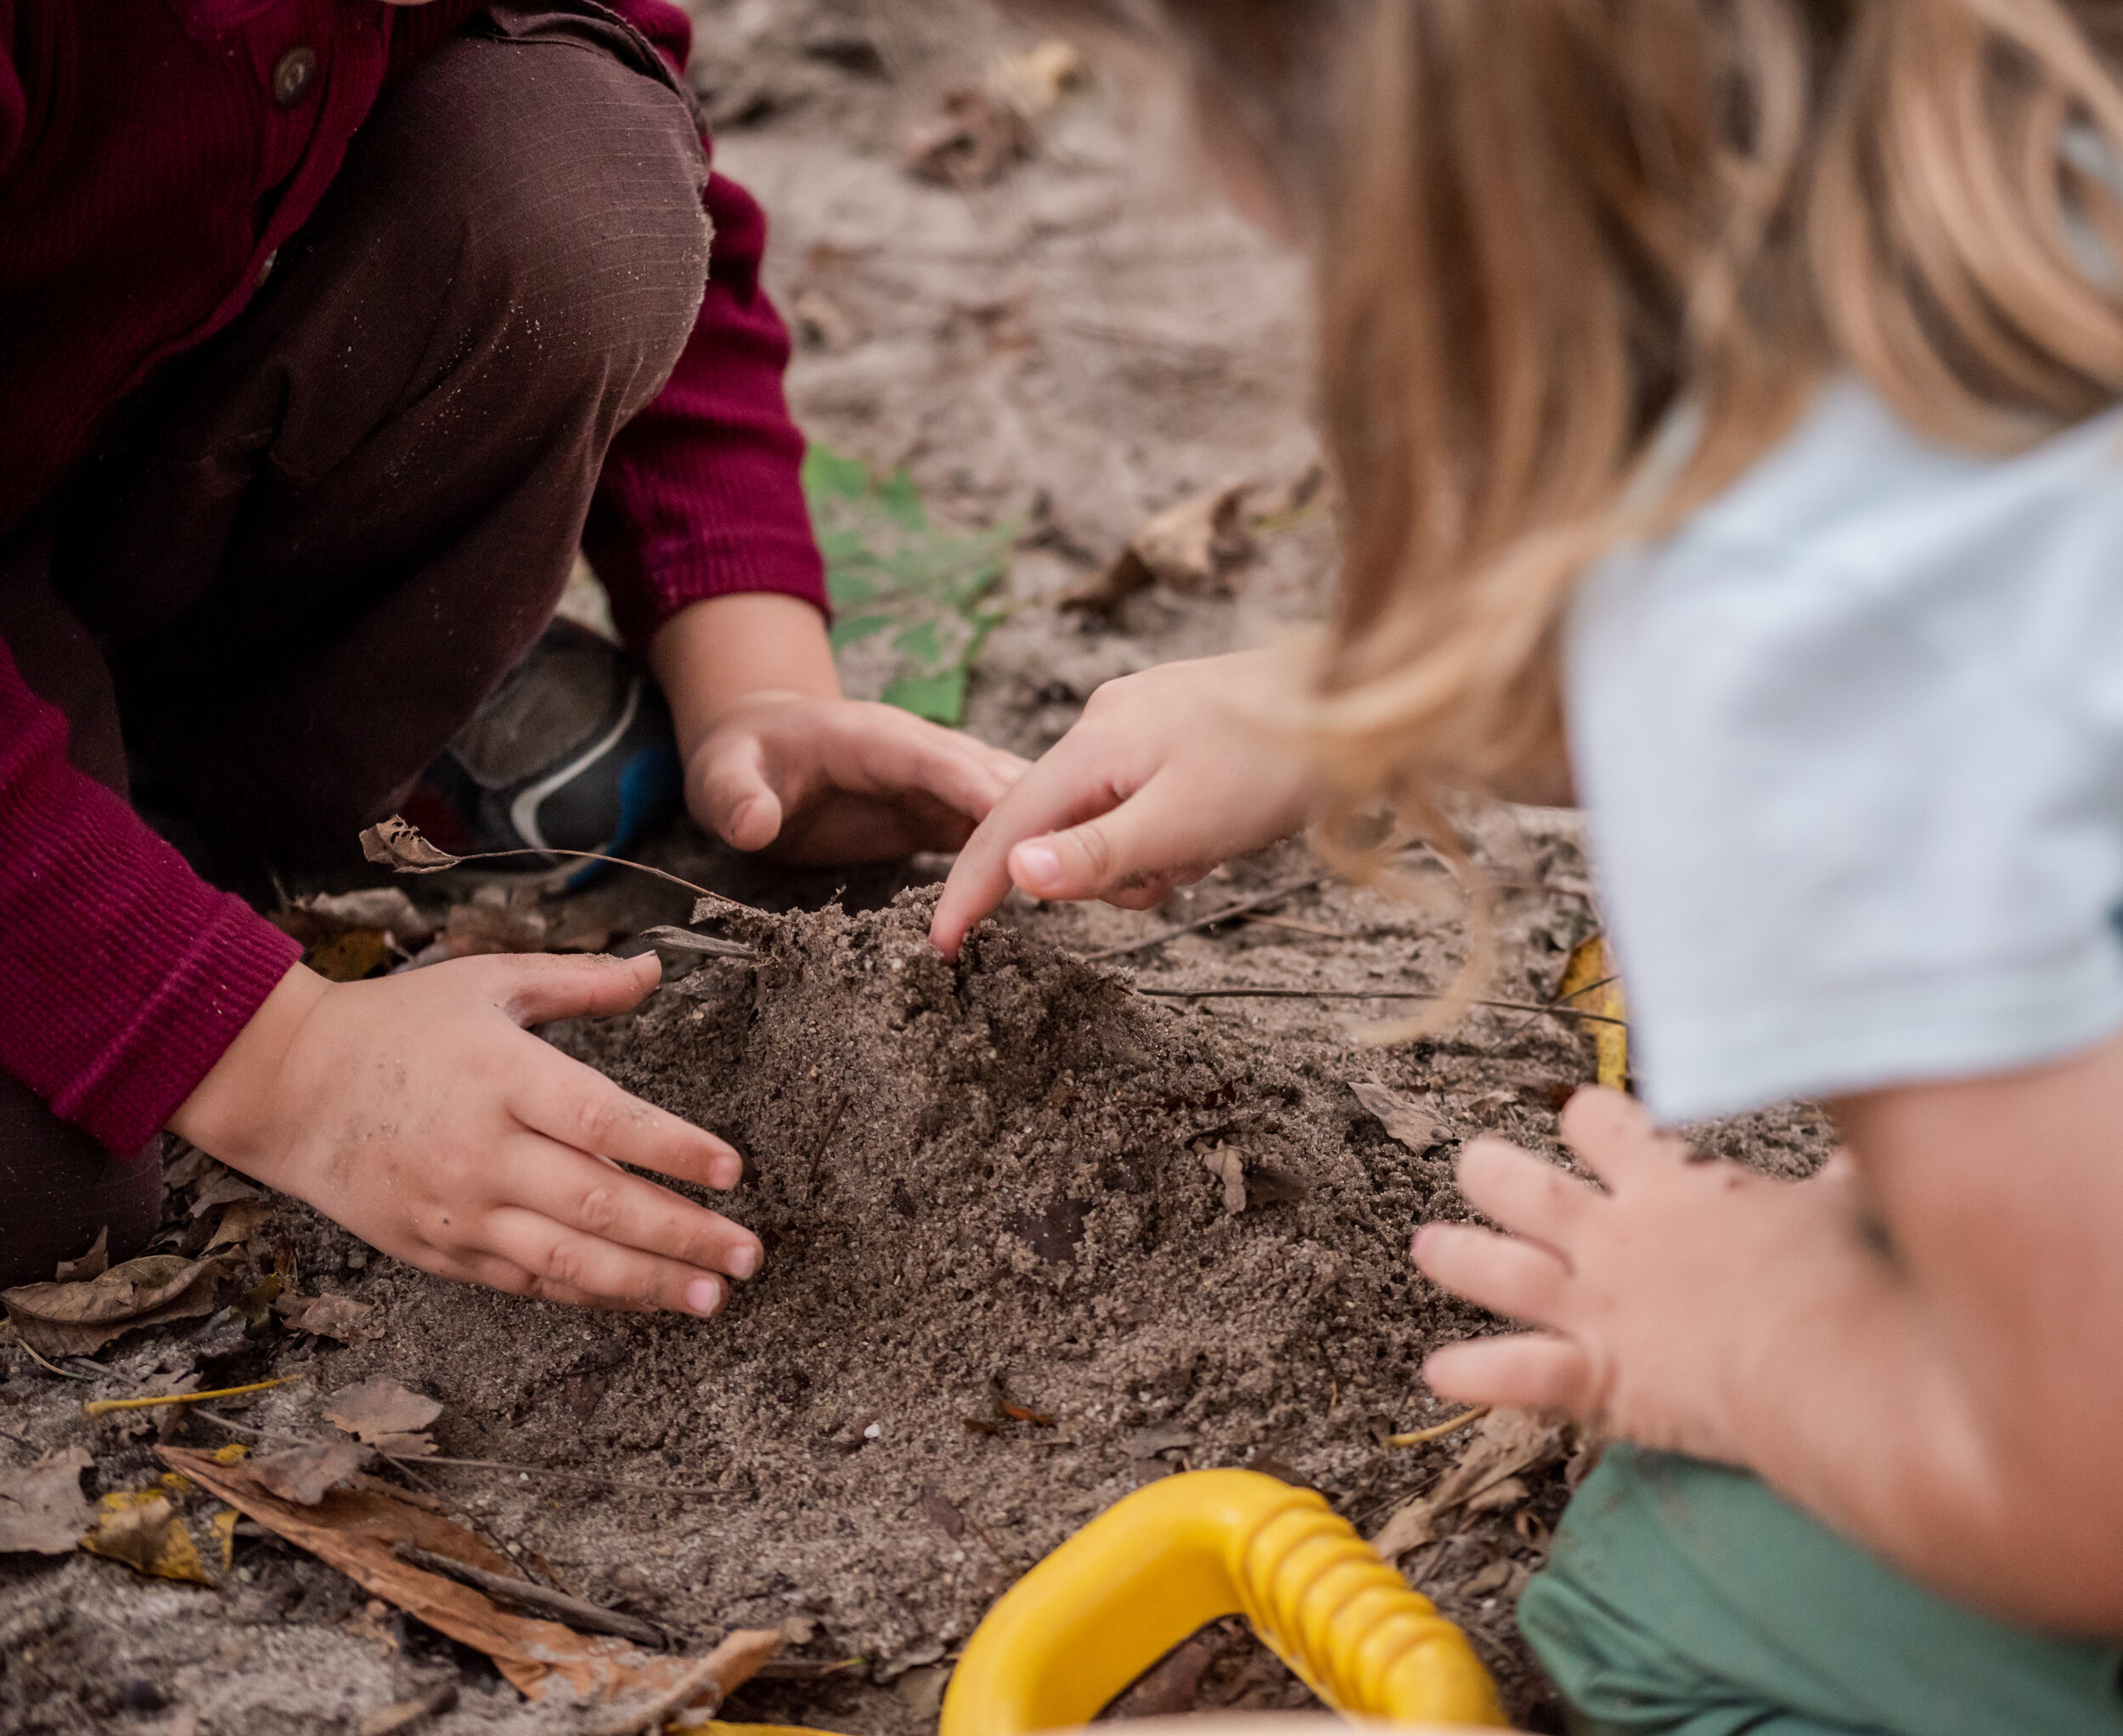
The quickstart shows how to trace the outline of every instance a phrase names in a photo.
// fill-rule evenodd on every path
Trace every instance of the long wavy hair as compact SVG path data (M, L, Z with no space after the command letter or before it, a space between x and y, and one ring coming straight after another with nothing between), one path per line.
M1341 489L1344 576L1321 652L1313 727L1330 773L1350 803L1388 793L1414 818L1450 790L1494 796L1554 785L1564 758L1558 642L1576 577L1617 545L1667 529L1735 478L1788 431L1825 372L1844 369L1868 381L1916 429L1968 448L2008 451L2109 405L2123 390L2123 94L2114 56L2123 26L2117 0L1107 0L1073 9L1163 35L1185 56L1198 104L1271 176L1316 265L1318 419Z

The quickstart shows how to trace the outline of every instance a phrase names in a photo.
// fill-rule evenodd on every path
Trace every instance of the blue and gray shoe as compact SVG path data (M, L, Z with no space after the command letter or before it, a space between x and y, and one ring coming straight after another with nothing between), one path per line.
M557 620L429 768L406 807L406 815L441 848L462 855L486 849L585 850L617 854L675 809L682 794L682 774L667 705L650 675L620 647L574 623ZM568 882L577 885L597 871L594 864Z

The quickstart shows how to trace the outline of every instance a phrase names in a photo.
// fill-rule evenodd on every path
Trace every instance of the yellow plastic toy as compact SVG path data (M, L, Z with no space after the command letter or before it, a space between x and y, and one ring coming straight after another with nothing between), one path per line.
M1119 1501L1045 1558L1004 1595L970 1638L943 1702L939 1736L1011 1736L1084 1723L1165 1653L1211 1620L1243 1613L1263 1641L1327 1705L1353 1716L1496 1728L1506 1725L1492 1682L1462 1632L1402 1581L1320 1496L1256 1472L1225 1469L1173 1474Z

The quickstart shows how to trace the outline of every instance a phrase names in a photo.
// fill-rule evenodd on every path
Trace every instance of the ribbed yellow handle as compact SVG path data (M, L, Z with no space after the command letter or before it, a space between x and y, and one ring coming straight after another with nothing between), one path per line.
M939 1736L1007 1736L1084 1722L1166 1651L1219 1615L1244 1613L1261 1637L1330 1705L1353 1715L1492 1728L1504 1725L1493 1684L1461 1632L1404 1583L1320 1496L1254 1472L1219 1469L1167 1477L1121 1500L1050 1554L1003 1596L969 1641L943 1702Z

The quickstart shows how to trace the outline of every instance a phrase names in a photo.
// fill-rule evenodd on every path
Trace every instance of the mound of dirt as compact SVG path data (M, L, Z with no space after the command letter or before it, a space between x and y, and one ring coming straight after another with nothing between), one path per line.
M718 1468L732 1500L701 1519L697 1566L679 1576L724 1621L765 1620L797 1606L823 1620L833 1646L898 1668L932 1659L965 1636L1011 1576L1138 1482L1180 1466L1268 1461L1279 1474L1346 1494L1378 1451L1375 1431L1406 1413L1424 1350L1478 1319L1422 1286L1405 1260L1406 1235L1450 1186L1447 1164L1387 1141L1347 1087L1292 1044L1276 1054L1134 994L1123 979L1012 930L987 929L954 968L925 939L932 888L875 913L737 916L727 928L760 951L757 965L720 961L689 977L641 1016L578 1033L574 1046L632 1090L732 1139L751 1158L747 1185L718 1204L763 1235L769 1264L716 1322L584 1322L505 1372L521 1415L572 1410L588 1457L656 1445L680 1463ZM624 1364L633 1390L597 1389L597 1372Z

